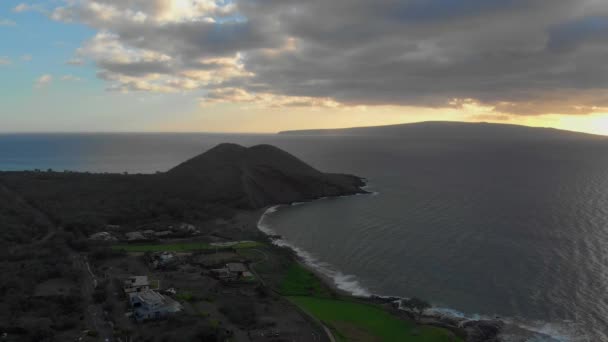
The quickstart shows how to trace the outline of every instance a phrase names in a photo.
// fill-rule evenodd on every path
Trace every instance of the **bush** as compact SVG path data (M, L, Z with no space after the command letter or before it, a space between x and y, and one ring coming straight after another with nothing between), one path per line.
M92 295L94 301L98 304L105 302L107 298L107 293L105 288L100 286L94 290L94 291Z
M97 248L96 248L91 252L90 257L92 261L100 261L113 258L118 258L126 256L126 252L124 250L107 248L108 247L99 247Z
M192 339L194 341L217 341L219 338L218 329L210 326L200 326L196 331Z
M177 299L181 301L191 302L195 302L199 300L199 299L197 296L190 292L180 292L175 296L176 298Z
M254 302L248 299L243 298L241 299L233 299L225 301L220 307L219 311L223 314L233 323L245 327L255 325L257 321L255 306Z
M269 297L270 293L270 290L266 287L262 285L260 285L256 287L256 292L260 298L265 298Z

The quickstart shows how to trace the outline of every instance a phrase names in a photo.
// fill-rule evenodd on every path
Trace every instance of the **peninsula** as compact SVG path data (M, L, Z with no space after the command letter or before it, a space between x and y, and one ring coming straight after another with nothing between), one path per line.
M14 275L1 280L0 329L8 341L66 341L71 340L100 341L269 341L462 341L467 335L466 331L423 324L415 314L397 310L389 300L354 298L335 290L302 264L292 251L273 245L272 239L257 230L257 221L267 206L314 200L318 198L363 193L364 180L356 176L320 172L288 153L270 145L247 147L232 144L222 144L163 173L151 174L101 174L44 170L0 173L0 245L3 273Z

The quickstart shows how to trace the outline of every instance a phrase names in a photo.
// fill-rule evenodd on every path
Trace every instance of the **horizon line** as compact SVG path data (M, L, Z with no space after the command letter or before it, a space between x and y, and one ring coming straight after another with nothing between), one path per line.
M409 122L390 124L363 126L358 126L319 128L299 128L287 129L276 131L262 132L240 131L126 131L65 131L61 130L53 131L0 131L0 135L51 134L145 134L206 134L229 135L277 135L282 132L313 131L336 130L344 130L362 128L368 128L385 127L426 123L452 123L475 124L484 124L510 126L515 126L531 128L546 129L590 135L602 137L608 137L608 134L593 133L582 131L558 128L547 126L535 126L512 123L502 123L483 121L469 121L447 120L424 120L422 121Z

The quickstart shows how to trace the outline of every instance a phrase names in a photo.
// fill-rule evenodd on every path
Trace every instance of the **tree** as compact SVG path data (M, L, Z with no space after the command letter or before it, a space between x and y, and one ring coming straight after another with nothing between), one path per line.
M416 314L416 320L418 320L419 321L421 317L425 310L431 308L431 307L430 303L416 297L412 297L414 298L405 299L401 299L401 307L413 312Z

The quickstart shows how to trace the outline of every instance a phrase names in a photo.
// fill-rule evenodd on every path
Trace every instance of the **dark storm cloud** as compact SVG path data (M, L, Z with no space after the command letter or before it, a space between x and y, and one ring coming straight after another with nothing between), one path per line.
M200 0L190 2L200 17L184 19L177 14L168 0L85 1L57 12L55 17L76 18L102 31L114 33L118 42L128 48L154 52L170 59L129 59L127 63L101 56L92 57L104 72L132 77L142 74L176 74L188 70L210 71L220 66L228 76L225 61L215 65L217 58L233 58L249 77L230 77L200 86L208 90L228 87L253 92L290 96L330 98L345 104L443 106L459 102L453 99L471 99L509 113L520 114L569 113L583 114L608 105L604 92L608 86L608 68L603 61L608 59L608 3L592 0L409 0L334 0L330 1L260 0L242 0L231 2Z
M163 74L170 73L172 70L169 65L165 62L159 61L150 61L128 62L120 63L122 62L117 62L105 61L103 60L98 62L99 67L105 70L111 70L112 72L135 77L144 75L160 73Z
M588 42L604 44L608 43L608 17L594 17L589 17L581 18L577 20L559 25L550 31L550 36L548 45L551 50L558 52L571 51L580 47L580 45Z
M608 83L608 72L601 61L608 56L605 46L581 44L585 41L599 43L606 37L598 18L589 19L584 15L606 11L606 5L591 2L586 6L579 1L469 1L433 0L429 1L332 1L329 5L324 2L287 2L259 1L249 8L248 16L266 18L272 15L280 19L284 32L298 39L298 50L275 55L249 53L246 66L257 75L253 81L267 85L268 91L301 96L328 96L342 102L357 104L378 104L443 106L455 98L471 98L483 103L507 108L518 114L538 114L546 110L571 113L575 101L564 101L563 96L580 96L578 90L604 88ZM586 103L578 103L581 108L606 105L604 98L578 97ZM575 51L566 51L557 45L566 46ZM565 23L565 29L555 29ZM578 24L568 26L573 20Z
M432 21L471 16L476 16L497 11L507 10L526 6L532 2L525 0L415 0L413 1L398 2L386 13L398 19L406 21Z

